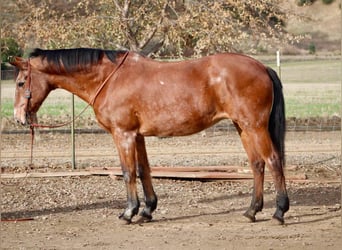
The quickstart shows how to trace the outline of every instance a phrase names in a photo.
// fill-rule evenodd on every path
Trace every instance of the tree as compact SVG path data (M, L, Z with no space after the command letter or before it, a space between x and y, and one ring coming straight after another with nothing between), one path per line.
M222 51L232 51L255 52L261 47L276 46L294 39L294 37L284 31L286 15L278 9L278 0L273 1L263 0L244 0L240 1L232 0L220 0L216 1L204 0L109 0L90 1L68 0L61 1L57 4L50 0L10 0L10 6L7 11L12 14L3 18L8 24L2 26L1 31L5 36L15 38L24 48L37 47L49 48L72 47L97 47L113 49L128 49L138 51L146 55L178 55L207 54ZM10 21L12 26L8 25Z
M19 46L13 38L2 38L0 39L1 57L1 69L6 69L6 63L9 62L10 58L13 56L22 56L23 54L23 52Z

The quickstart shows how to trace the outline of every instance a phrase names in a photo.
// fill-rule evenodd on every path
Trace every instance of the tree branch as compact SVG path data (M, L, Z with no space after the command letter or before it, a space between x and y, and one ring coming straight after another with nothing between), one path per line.
M154 28L151 30L139 44L139 49L144 49L151 41L154 37L159 28L161 27L163 22L165 18L165 16L166 10L169 4L170 0L167 0L164 5L162 11L162 12L158 21ZM164 41L164 38L157 42L159 43Z
M135 35L129 22L129 12L131 4L131 0L125 0L125 1L122 8L117 1L118 0L113 0L116 6L121 13L121 17L120 21L124 35L125 35L126 39L128 42L130 49L135 50L139 49L138 42Z

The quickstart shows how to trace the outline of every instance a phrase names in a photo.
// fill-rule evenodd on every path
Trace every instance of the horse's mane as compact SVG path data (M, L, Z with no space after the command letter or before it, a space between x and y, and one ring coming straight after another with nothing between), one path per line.
M41 57L42 60L46 59L49 65L48 70L49 72L62 73L69 73L81 70L86 70L92 65L96 64L106 55L112 62L116 62L116 57L120 54L126 53L126 51L104 50L100 49L82 48L68 49L46 50L35 48L29 55L30 58L37 57Z

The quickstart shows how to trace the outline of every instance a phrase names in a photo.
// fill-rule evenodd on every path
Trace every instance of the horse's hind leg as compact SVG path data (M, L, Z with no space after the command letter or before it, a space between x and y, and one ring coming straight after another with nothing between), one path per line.
M280 158L278 153L274 147L267 128L260 127L262 128L255 129L248 131L248 143L254 144L256 151L262 158L268 167L271 173L273 178L276 191L276 211L272 218L276 219L279 223L283 224L284 220L283 215L288 211L289 207L289 201L286 189L285 179L283 171L283 164Z
M143 220L151 220L152 218L152 212L156 209L157 205L157 197L155 194L153 187L150 173L150 169L147 156L144 137L141 135L137 135L136 140L136 153L137 167L139 172L139 176L141 180L144 192L145 206L141 213L139 214L141 215Z
M255 222L256 218L255 217L256 213L263 209L263 200L264 178L264 174L265 162L259 154L256 149L254 145L251 141L246 133L242 131L240 127L235 123L234 124L238 131L242 141L243 145L248 156L250 166L253 172L254 180L253 192L252 199L250 206L244 214L250 221Z

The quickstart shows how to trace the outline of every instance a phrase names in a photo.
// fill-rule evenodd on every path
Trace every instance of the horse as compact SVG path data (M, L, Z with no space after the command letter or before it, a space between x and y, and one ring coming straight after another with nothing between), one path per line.
M138 215L140 206L136 185L137 175L140 179L143 189L145 205L137 218L145 222L152 220L152 214L157 207L158 199L153 187L144 136L156 136L161 137L190 135L201 131L224 119L230 119L236 128L248 157L249 163L253 173L254 181L251 203L244 215L251 222L256 222L256 214L263 209L264 170L266 164L271 174L275 185L276 195L276 210L272 217L277 223L284 224L284 214L290 209L283 170L285 163L285 107L281 81L274 70L249 56L233 53L220 53L195 59L171 62L165 62L145 57L136 52L85 48L46 50L36 48L30 53L28 58L14 57L11 62L19 71L16 81L14 108L14 118L20 124L34 126L37 121L36 113L48 94L55 89L62 88L76 95L92 106L99 125L111 134L117 149L127 193L127 206L119 217L126 223L131 223L134 216Z

